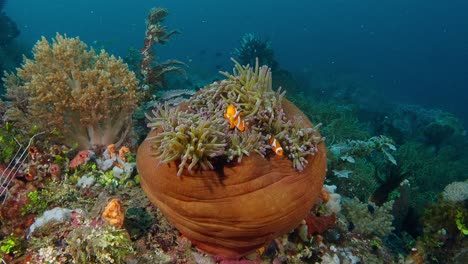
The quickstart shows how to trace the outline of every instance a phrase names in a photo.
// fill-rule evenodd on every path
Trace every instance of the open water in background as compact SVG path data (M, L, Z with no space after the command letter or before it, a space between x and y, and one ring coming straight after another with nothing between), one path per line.
M257 0L222 1L218 0L187 0L183 1L167 0L154 1L146 0L123 1L117 0L82 0L78 1L60 0L9 0L4 11L18 24L21 31L19 40L31 46L43 35L49 38L54 36L56 32L65 33L69 36L78 36L87 43L102 46L111 53L126 57L129 46L140 49L143 43L146 16L150 8L159 6L169 9L170 14L165 24L172 29L180 29L181 33L165 46L156 50L162 59L172 58L184 61L193 67L205 67L216 72L215 66L221 64L226 69L231 68L230 52L239 45L240 38L246 33L257 33L271 41L281 67L293 72L309 73L320 72L337 75L351 74L360 78L365 82L372 82L388 99L437 107L456 113L468 123L468 6L467 0L436 1L432 0L385 0L381 1L365 0L356 1L346 0L297 0L293 1Z

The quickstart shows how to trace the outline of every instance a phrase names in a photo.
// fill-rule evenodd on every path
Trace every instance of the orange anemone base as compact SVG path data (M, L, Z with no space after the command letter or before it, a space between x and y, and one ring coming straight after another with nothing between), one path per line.
M293 168L292 162L284 156L273 156L264 158L255 153L243 158L241 163L229 164L212 171L185 171L178 177L176 163L159 164L158 160L151 155L151 141L144 141L138 150L137 165L141 178L141 186L149 198L178 230L199 248L211 254L231 258L236 258L246 255L267 244L273 239L294 229L308 213L321 192L325 176L327 162L324 143L319 144L317 154L308 157L308 163L303 171L299 172ZM303 116L305 126L312 125L299 109L285 99L282 105L288 117ZM151 131L149 137L158 132Z

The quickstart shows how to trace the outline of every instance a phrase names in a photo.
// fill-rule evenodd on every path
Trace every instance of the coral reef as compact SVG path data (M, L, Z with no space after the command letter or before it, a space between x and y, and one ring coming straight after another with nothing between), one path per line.
M343 142L336 143L329 146L329 154L330 176L335 184L342 190L342 194L351 197L357 197L363 201L368 200L377 190L386 179L390 177L387 173L381 173L392 169L397 163L392 154L396 149L393 140L385 136L373 136L366 140L347 140Z
M454 201L441 199L435 203L431 204L425 208L422 219L423 233L417 240L414 247L422 256L426 262L451 263L464 263L455 261L456 258L463 259L464 254L466 258L466 248L468 245L466 225L466 219L468 219L468 210L466 205L466 201Z
M31 124L36 124L44 131L54 131L60 133L64 136L63 140L70 145L77 143L81 149L89 149L97 146L108 145L112 143L121 144L126 138L131 128L131 115L137 105L139 93L136 77L121 60L111 56L103 50L98 55L92 49L88 50L86 45L77 38L70 38L57 34L51 43L43 37L33 48L34 59L25 59L23 64L16 74L6 74L4 78L10 99L14 100L13 94L25 94L27 98L27 109L18 109L23 115L21 119L26 120ZM12 106L16 106L21 102L14 102Z
M410 105L400 104L393 106L393 110L382 124L382 130L396 140L397 143L402 143L408 141L420 141L433 146L439 147L443 144L450 143L450 139L458 136L462 136L466 133L462 123L459 119L452 114L438 109L430 109L415 105Z
M370 138L371 136L367 128L357 117L358 114L356 106L352 105L343 105L332 102L325 102L317 101L312 98L306 96L302 93L297 93L293 94L288 94L288 99L301 108L311 121L315 123L322 123L321 134L326 137L329 144L332 145L338 142L343 142L347 140L364 140Z
M431 147L419 142L409 141L399 147L395 156L400 162L398 166L398 174L404 176L411 184L413 191L416 195L412 195L410 201L412 207L419 212L422 212L424 207L429 203L436 201L439 193L443 191L444 187L452 182L465 180L463 177L468 169L468 160L465 155L458 153L455 147L448 145L441 147L437 152ZM463 146L463 140L459 143Z
M465 176L468 169L466 132L460 120L451 114L437 109L430 109L414 105L396 105L385 103L380 105L380 109L366 110L361 107L359 97L367 93L355 84L347 85L330 82L331 87L320 87L326 83L317 85L317 98L309 98L298 94L289 98L305 112L313 122L322 122L321 134L327 138L330 161L327 181L337 185L341 195L357 198L361 201L371 201L379 206L393 199L395 203L393 210L395 229L392 233L393 245L400 253L406 250L411 253L409 258L418 259L429 259L432 252L452 247L451 241L455 241L455 249L453 254L463 258L463 251L459 250L463 245L455 234L463 233L464 228L463 221L458 221L460 228L448 236L441 224L439 229L425 229L430 231L426 234L421 225L429 215L423 213L429 204L437 202L441 192L446 188L442 196L455 201L464 199ZM422 237L429 237L432 244L425 251L423 246L414 248L414 240L420 241ZM352 141L366 144L350 144L356 147L356 153L348 155L343 146ZM390 145L371 144L378 139ZM455 219L450 225L450 230L456 230ZM365 152L363 146L371 147ZM456 214L451 213L450 218L455 218ZM440 254L436 259L444 259ZM384 137L371 137L376 134ZM333 97L327 99L328 94ZM443 217L448 218L445 212ZM379 149L384 146L384 151ZM445 244L440 248L436 247Z

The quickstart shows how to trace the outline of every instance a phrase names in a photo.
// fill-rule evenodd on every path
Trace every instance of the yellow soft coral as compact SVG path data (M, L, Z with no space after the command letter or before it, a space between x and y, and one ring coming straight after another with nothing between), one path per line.
M137 105L139 95L137 78L120 59L110 55L103 50L98 55L78 38L68 38L57 33L51 43L43 37L35 46L33 50L34 59L25 58L22 67L18 69L17 76L21 81L21 85L14 87L7 87L7 89L24 89L28 94L29 107L28 114L30 120L45 130L55 129L62 133L67 143L78 143L81 149L87 149L97 146L104 146L114 143L118 145L125 139L130 128L131 116Z

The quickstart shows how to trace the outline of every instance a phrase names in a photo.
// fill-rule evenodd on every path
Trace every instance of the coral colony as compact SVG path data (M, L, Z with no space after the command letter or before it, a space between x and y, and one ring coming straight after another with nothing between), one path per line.
M36 44L33 50L34 59L26 59L16 74L5 74L5 85L8 92L18 94L21 90L28 108L10 112L22 112L20 118L32 124L36 124L44 131L56 131L62 133L67 142L71 145L77 142L81 149L90 149L97 146L106 146L112 143L121 144L126 139L131 128L131 116L137 105L139 94L138 83L134 73L128 70L128 66L118 59L110 55L103 50L98 54L77 38L70 38L57 34L51 43L44 38Z

